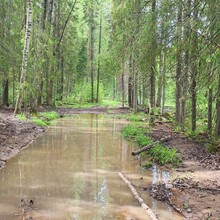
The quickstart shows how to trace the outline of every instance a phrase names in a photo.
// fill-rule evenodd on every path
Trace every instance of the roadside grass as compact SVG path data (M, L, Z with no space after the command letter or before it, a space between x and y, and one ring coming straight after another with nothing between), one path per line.
M34 117L30 119L31 122L39 126L40 126L44 127L48 125L48 123L41 119L36 117Z
M181 161L181 159L177 153L177 150L174 148L170 149L167 147L161 144L156 144L154 147L149 150L149 153L151 157L151 160L156 162L160 164L161 165L170 164L174 164L172 165L178 166Z
M45 119L49 121L56 119L60 117L58 113L54 111L50 111L52 112L42 112L38 114L41 116Z
M150 131L149 127L143 126L143 124L137 123L132 123L125 127L124 128L122 132L124 138L131 140L132 140L137 143L140 147L142 147L151 143L152 141L150 137L146 134L150 132Z
M31 122L39 126L45 127L45 126L49 125L49 122L60 117L60 116L57 112L53 111L49 112L41 112L37 114L29 116L28 117L23 113L16 116L18 118L22 121L25 121L26 120Z
M178 154L176 149L174 148L171 149L161 144L156 144L149 150L148 151L148 155L150 156L150 160L149 164L144 165L145 168L148 168L152 166L152 162L154 162L161 165L171 164L175 166L178 166L181 161L181 159ZM143 147L148 145L152 143L153 142L151 138L149 135L150 131L150 127L145 125L145 124L138 122L134 122L123 128L122 133L123 137L126 139L133 141L138 144L139 147ZM144 156L141 153L141 157L145 157L146 153L145 152Z
M16 116L19 120L24 121L27 119L25 114L24 113L20 113L22 114L19 114Z

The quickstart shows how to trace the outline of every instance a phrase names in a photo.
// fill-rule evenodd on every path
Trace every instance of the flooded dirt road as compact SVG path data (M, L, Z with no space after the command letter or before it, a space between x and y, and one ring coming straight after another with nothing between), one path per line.
M169 174L159 171L155 168L147 173L140 168L138 161L131 157L131 151L135 146L122 139L120 131L127 122L122 120L118 120L101 115L88 114L86 115L75 115L71 117L61 119L53 123L45 134L37 139L30 147L19 153L19 155L9 161L4 169L0 170L0 220L9 220L28 219L32 216L33 220L37 219L42 220L63 220L67 219L84 220L122 220L127 219L144 220L148 220L148 217L134 198L129 189L117 174L117 170L132 178L138 178L145 174L147 183L151 184L157 181L161 178L168 178ZM150 198L146 193L147 204L151 207L161 220L182 219L179 215L173 212L169 207ZM21 213L20 204L21 198L27 202L32 199L34 202L34 210L25 210L24 214Z

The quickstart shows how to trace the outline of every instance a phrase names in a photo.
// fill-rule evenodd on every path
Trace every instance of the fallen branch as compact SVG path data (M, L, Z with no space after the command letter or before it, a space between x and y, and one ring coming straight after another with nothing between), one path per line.
M172 208L184 217L186 218L186 216L181 209L175 206L170 199L169 197L168 199L169 203Z
M156 215L153 211L144 201L139 195L137 191L131 183L121 172L117 172L118 174L122 179L128 186L130 189L132 193L141 205L141 206L148 215L152 220L158 220L158 217L157 219Z
M156 141L148 145L137 150L132 152L131 155L133 156L137 156L135 155L139 154L144 151L148 150L154 146L154 145L158 143L162 143L166 141L171 139L171 136L167 136L163 138L159 141Z

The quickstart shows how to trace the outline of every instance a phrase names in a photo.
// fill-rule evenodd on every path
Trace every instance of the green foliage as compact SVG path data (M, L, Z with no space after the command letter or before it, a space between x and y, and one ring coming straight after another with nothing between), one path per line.
M138 145L142 147L142 146L149 145L147 144L151 143L151 138L146 134L149 132L149 128L141 126L135 123L134 123L125 127L122 132L124 138L134 140Z
M146 115L144 113L140 113L136 114L132 113L128 115L127 115L126 119L130 121L135 122L142 121L145 117L146 119Z
M47 126L47 123L43 120L39 118L35 117L33 117L30 121L35 124L39 126L44 126L42 127Z
M151 156L153 160L162 165L168 164L170 163L176 165L178 165L180 162L181 161L180 158L177 153L176 149L172 148L173 149L170 149L167 147L161 144L156 144L154 147L149 150L150 156Z
M56 119L60 117L58 113L53 111L49 112L42 112L41 111L40 116L43 116L44 119L48 121L50 121Z
M53 111L49 112L42 112L38 114L37 114L27 117L26 116L24 113L16 115L18 116L15 117L17 117L21 120L23 120L21 121L27 120L39 126L47 126L49 123L49 121L56 119L60 117L58 113Z
M24 121L26 120L26 115L24 113L16 115L17 118L19 118L19 120Z
M116 100L103 99L101 103L102 106L108 106L110 108L116 108L120 106L121 106L121 102L115 101Z
M208 152L212 153L215 152L219 152L220 150L220 140L215 138L210 139L208 142L207 142L205 146L207 147L205 148L209 151Z
M90 103L91 101L91 84L87 82L85 82L75 85L74 92L66 98L67 99L63 101L66 103L71 104L78 104L80 106L85 105L83 104ZM102 83L100 81L99 90L99 103L101 103L104 95L104 87ZM96 83L94 83L94 88L96 88Z

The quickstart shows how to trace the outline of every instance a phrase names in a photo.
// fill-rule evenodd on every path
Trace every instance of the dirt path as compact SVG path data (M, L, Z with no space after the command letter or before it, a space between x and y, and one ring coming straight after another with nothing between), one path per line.
M220 220L220 154L210 154L206 152L204 146L200 143L191 140L178 133L173 132L169 124L163 123L165 124L158 124L153 128L152 137L154 140L158 140L167 135L171 135L172 137L166 144L171 147L175 147L182 156L183 161L180 167L171 171L172 177L168 184L162 183L152 188L148 187L148 189L152 196L170 204L185 215L186 219L197 220ZM21 150L27 147L33 140L44 132L45 128L40 127L28 122L22 122L14 116L12 111L6 111L0 110L0 169L5 166L6 161L15 156ZM97 114L101 113L116 114L122 114L130 112L128 108L118 108L112 109L100 107L93 107L95 108L81 109L57 109L56 111L62 115L67 115L83 113L93 113ZM143 183L146 189L146 186L143 180L138 180L140 187Z

